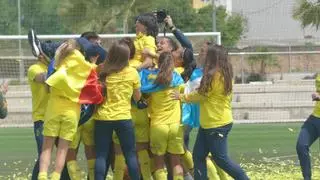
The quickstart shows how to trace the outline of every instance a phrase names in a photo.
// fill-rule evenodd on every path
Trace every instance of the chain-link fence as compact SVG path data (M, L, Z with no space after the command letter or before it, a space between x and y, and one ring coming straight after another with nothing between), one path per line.
M220 42L229 49L229 56L233 65L236 85L234 89L233 110L236 122L277 122L303 120L312 110L313 104L309 96L314 91L313 82L314 75L320 68L320 58L319 34L309 29L302 30L297 21L293 20L289 11L292 11L294 0L266 0L228 1L228 3L218 3L227 5L227 11L223 8L216 8L216 15L217 29L220 33L202 33L205 31L212 31L212 22L213 8L208 6L197 10L192 7L193 4L182 0L172 1L167 0L157 1L146 0L124 1L123 2L102 0L59 0L55 1L43 0L29 0L19 1L5 0L0 2L1 7L5 7L0 14L0 35L0 80L9 79L11 86L8 96L11 123L24 124L21 119L31 122L31 96L26 80L26 71L35 61L25 35L31 27L44 36L39 36L41 40L63 41L65 39L79 36L69 34L78 34L89 30L108 35L101 35L103 47L108 48L113 41L125 36L135 36L121 33L134 33L134 17L140 13L151 12L162 7L166 9L173 19L176 26L184 31L193 32L202 32L194 34L187 34L193 45L196 57L204 41L213 39L218 43ZM160 31L163 31L163 24L160 24ZM56 34L51 36L47 34Z

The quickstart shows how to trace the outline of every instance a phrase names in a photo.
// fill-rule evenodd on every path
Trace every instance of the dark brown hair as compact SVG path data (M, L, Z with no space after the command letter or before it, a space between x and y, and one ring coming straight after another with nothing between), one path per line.
M211 84L215 82L214 81L218 80L224 82L224 87L225 95L229 95L232 91L232 83L233 73L232 66L228 59L228 53L226 49L222 46L213 44L208 44L208 49L204 65L204 72L203 77L200 83L199 92L199 93L203 95L207 95L208 91L211 90ZM221 75L222 75L220 79L214 79L215 73L216 73L220 71Z
M172 74L174 70L174 64L173 57L171 53L172 52L164 52L160 54L158 62L159 72L156 79L154 83L160 85L169 86L172 80Z
M109 50L108 57L104 65L100 74L100 81L103 83L105 83L106 79L106 77L113 73L119 72L127 66L128 66L128 62L130 53L130 50L126 43L114 42L116 43L113 43Z
M139 15L136 19L136 21L140 21L138 22L140 23L146 27L146 35L148 35L153 36L156 40L156 38L158 34L159 28L158 30L158 25L157 20L153 13L146 13Z
M184 81L187 82L190 78L192 74L192 73L196 67L196 62L193 55L193 50L189 49L190 48L185 48L182 55L183 63L184 73L183 71L181 75Z
M125 37L121 39L120 39L119 43L123 43L127 44L130 50L130 55L129 59L132 59L134 57L136 49L135 50L134 41L129 37Z

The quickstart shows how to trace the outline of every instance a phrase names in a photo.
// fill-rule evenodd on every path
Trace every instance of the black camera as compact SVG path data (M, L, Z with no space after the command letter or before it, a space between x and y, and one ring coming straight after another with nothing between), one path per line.
M156 15L158 24L159 23L163 23L165 18L167 17L167 11L164 9L160 10L154 12Z

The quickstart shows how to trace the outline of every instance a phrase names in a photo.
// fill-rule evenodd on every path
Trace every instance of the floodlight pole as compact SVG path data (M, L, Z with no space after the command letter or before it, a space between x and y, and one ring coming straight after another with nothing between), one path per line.
M20 0L17 0L18 10L18 34L21 35L21 5ZM19 58L19 81L22 82L24 78L24 62ZM18 44L19 53L19 57L21 57L22 56L22 52L21 39L19 39Z
M217 32L216 25L216 11L215 4L215 0L212 0L212 9L213 7L212 11L213 9L212 18L212 22L213 32Z

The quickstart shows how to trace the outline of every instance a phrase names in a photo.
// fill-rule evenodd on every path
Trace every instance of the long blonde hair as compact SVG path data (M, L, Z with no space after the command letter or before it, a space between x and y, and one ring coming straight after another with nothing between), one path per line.
M222 46L213 44L209 44L208 47L208 51L205 59L203 77L200 83L200 86L198 90L200 94L205 95L211 90L211 84L215 82L212 81L218 80L222 80L220 79L214 79L214 77L215 73L219 71L222 75L224 86L225 95L229 95L232 91L233 87L232 86L233 71L231 63L229 62L228 55L228 51Z
M154 83L159 85L168 86L169 86L172 80L173 76L172 74L174 70L174 63L173 59L172 54L171 52L164 52L160 54L158 63L159 67L159 72L156 79L155 79Z

